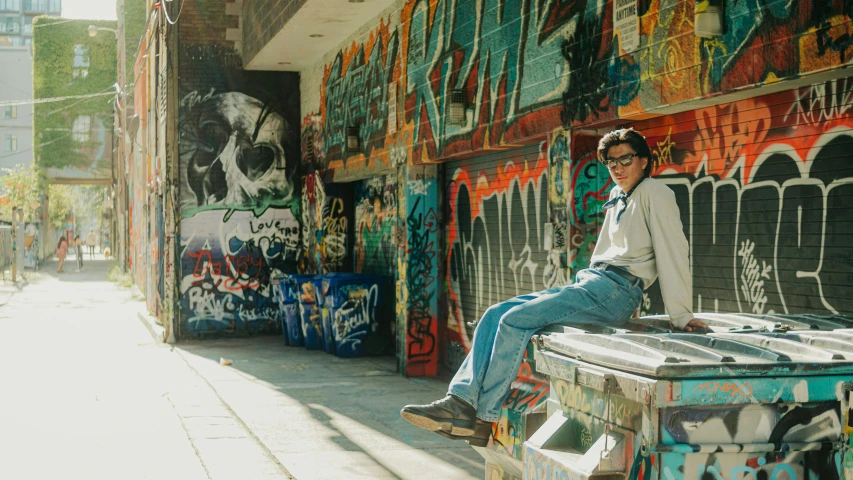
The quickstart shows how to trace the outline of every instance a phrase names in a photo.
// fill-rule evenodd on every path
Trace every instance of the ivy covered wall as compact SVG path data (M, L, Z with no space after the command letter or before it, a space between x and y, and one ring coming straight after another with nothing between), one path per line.
M115 95L105 95L88 98L77 98L34 105L34 156L36 164L43 170L51 183L107 183L111 182L113 142L112 138ZM64 97L113 92L117 77L116 37L111 31L100 31L94 38L88 35L88 25L116 29L116 22L87 20L71 21L39 16L34 22L33 51L33 98Z

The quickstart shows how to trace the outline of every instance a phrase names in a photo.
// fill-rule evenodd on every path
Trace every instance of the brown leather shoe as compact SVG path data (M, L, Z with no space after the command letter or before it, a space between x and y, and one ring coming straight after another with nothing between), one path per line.
M434 432L446 438L454 440L465 440L470 445L476 447L486 447L491 436L493 423L477 419L475 425L473 434L469 436L453 435L440 430Z
M444 398L426 405L406 405L401 411L402 418L418 427L435 432L443 432L451 435L468 437L475 434L476 410L465 402L449 394Z

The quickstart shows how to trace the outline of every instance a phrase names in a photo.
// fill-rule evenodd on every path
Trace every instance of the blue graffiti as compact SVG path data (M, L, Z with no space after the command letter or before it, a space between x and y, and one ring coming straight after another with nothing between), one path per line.
M324 128L325 141L332 145L345 145L347 126L360 125L359 135L363 143L369 146L372 139L384 137L387 124L388 112L387 89L391 81L398 45L398 37L396 31L388 39L387 52L383 52L382 39L378 37L369 57L365 62L363 44L359 48L343 75L343 55L340 51L331 67L331 72L326 85L326 120Z
M788 464L776 464L769 476L766 476L766 472L763 468L756 469L746 466L736 466L731 468L728 476L723 476L718 463L715 465L699 465L697 468L697 476L694 478L709 478L713 480L722 480L746 478L768 478L770 480L787 480L800 478L795 468ZM765 462L764 458L759 458L758 463L763 466ZM758 472L765 472L763 477Z
M713 80L717 86L752 43L761 28L777 24L768 19L768 13L778 19L788 18L792 11L792 1L765 2L760 0L741 0L727 3L725 10L725 33L717 41L721 42L724 48L710 49L713 58L708 59L709 65L714 64L720 60L724 60L721 68L713 68L711 74Z
M415 139L435 142L437 148L441 148L442 139L470 133L483 123L499 123L504 130L521 114L550 104L559 105L561 93L558 88L565 63L560 55L561 41L574 14L560 11L558 16L559 2L530 2L522 0L460 0L453 4L446 2L437 2L433 25L429 25L431 3L427 0L420 0L413 8L410 27L407 75L407 94L415 97ZM451 89L466 89L471 85L477 86L468 99L469 120L462 125L448 124L446 112L450 105L445 101ZM535 59L546 67L525 65L525 58ZM481 113L487 113L489 118L481 118ZM560 73L555 75L555 66Z

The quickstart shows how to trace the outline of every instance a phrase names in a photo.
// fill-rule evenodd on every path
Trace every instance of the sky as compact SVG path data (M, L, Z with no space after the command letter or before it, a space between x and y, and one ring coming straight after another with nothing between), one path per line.
M62 0L62 12L61 16L64 18L79 19L85 19L116 20L116 0Z

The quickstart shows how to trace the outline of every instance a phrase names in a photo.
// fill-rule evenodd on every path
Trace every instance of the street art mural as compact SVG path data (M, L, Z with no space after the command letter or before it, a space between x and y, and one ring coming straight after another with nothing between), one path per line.
M338 52L334 59L313 72L320 91L306 92L311 120L303 123L303 131L310 132L313 158L322 159L318 166L350 170L366 168L372 163L388 164L389 148L402 131L411 135L412 163L422 163L517 143L565 127L615 120L653 111L662 106L710 96L735 89L843 65L851 54L850 10L833 2L784 2L767 5L761 2L736 2L726 5L723 22L727 26L722 37L705 39L694 36L694 1L654 0L638 2L639 48L627 55L613 39L612 2L585 0L574 2L526 2L519 0L400 1L400 13L378 18L376 28ZM359 125L363 153L353 165L342 150L346 126ZM451 123L448 117L450 91L465 91L465 121ZM350 109L338 108L343 103L354 106Z
M462 346L465 353L469 350L472 330L466 323L476 322L489 306L517 295L540 290L567 283L564 268L552 260L551 252L566 252L565 235L560 232L558 242L546 236L546 226L551 220L549 197L549 161L547 157L547 147L544 143L499 162L497 166L463 166L447 172L448 178L445 192L449 208L447 235L447 276L449 311L448 328L449 341Z
M572 141L571 149L573 158L571 163L569 181L567 188L571 193L568 210L570 228L569 237L569 261L572 280L580 270L588 267L605 214L603 207L609 196L610 191L614 185L610 177L608 169L598 162L596 152L599 136L575 135Z
M181 52L181 71L199 69L218 73L195 77L197 83L184 85L179 106L179 154L181 230L180 255L181 268L180 279L181 335L220 331L252 332L278 329L280 311L269 280L276 272L295 272L302 253L300 200L301 194L297 175L300 147L298 135L299 115L298 76L290 73L246 72L236 69L233 54L211 46L200 47L188 45Z
M355 198L355 273L372 273L393 276L396 265L397 246L395 237L397 216L397 178L395 173L386 176L376 177L359 182L356 187Z
M325 72L325 120L322 131L324 142L329 145L328 155L342 157L341 149L346 144L347 128L358 125L361 143L368 152L376 145L383 145L388 121L388 103L387 92L393 76L399 42L396 30L390 31L384 21L380 19L380 26L365 45L354 45L348 49L339 52L335 59ZM348 108L340 108L344 104Z
M853 146L853 121L847 113L853 80L841 79L755 99L705 109L649 123L646 132L652 146L666 145L655 169L675 192L690 244L696 310L756 313L811 313L826 314L852 311L851 294L853 256L845 238L853 229L853 218L848 207L853 196L853 164L850 151ZM652 300L653 309L663 312L657 299ZM676 128L654 126L677 123Z
M388 175L392 170L517 148L547 139L535 164L537 180L503 187L479 181L479 171L445 172L466 185L442 196L452 216L468 201L470 219L445 218L448 321L447 367L458 365L468 348L467 322L474 322L491 303L508 298L496 291L532 290L569 282L573 274L588 265L603 215L600 208L611 187L606 169L599 168L594 155L596 135L568 134L564 129L595 124L610 125L651 116L662 107L716 96L742 87L779 81L845 65L851 53L850 10L836 2L727 2L724 36L705 40L694 35L694 1L652 0L638 2L639 47L628 55L613 40L613 2L584 0L573 2L530 2L511 0L397 0L394 13L382 15L315 68L303 72L302 162L321 171L326 185ZM772 295L790 278L798 285L812 284L787 303L812 303L827 291L837 296L840 267L823 264L819 276L814 265L780 274L768 234L747 234L757 213L747 208L764 208L767 193L747 173L763 145L761 140L745 146L761 114L748 112L754 122L726 134L727 124L707 126L702 122L719 122L712 110L692 117L691 129L651 133L658 162L655 173L680 186L679 205L691 205L707 189L724 196L732 181L741 206L727 215L741 216L739 231L717 223L713 234L739 237L736 251L713 243L731 254L732 275L697 278L697 306L742 311L797 311ZM409 196L408 176L398 175L397 228L398 354L407 359L410 338L424 343L423 326L408 324L411 239L409 215L417 198ZM534 211L539 227L525 233L530 250L512 253L514 263L496 269L468 257L485 254L473 246L488 241L492 256L502 240L492 229L511 218L528 221ZM371 255L388 253L363 248L361 218L349 217L355 260L338 258L340 241L317 236L317 248L309 263L322 273L324 264L365 265ZM696 148L686 135L740 135L728 148L731 159L710 154L713 146ZM823 182L828 226L843 214L828 207L845 187ZM332 215L348 208L346 198L340 202L317 205L319 232ZM450 92L465 94L464 120L450 123ZM361 151L343 151L346 127L358 126ZM795 138L776 115L765 120L776 138ZM654 285L644 300L643 313L664 311ZM801 154L797 169L802 180L816 178L803 166L812 161ZM692 256L693 266L713 263L713 255ZM691 152L691 171L680 171L686 150ZM839 311L828 298L816 311ZM512 198L536 198L515 209ZM695 168L708 151L704 169ZM822 259L837 247L831 241ZM722 297L736 290L734 301ZM811 236L796 248L802 251ZM714 215L727 214L717 206Z
M440 226L437 205L438 189L437 178L427 173L416 173L406 184L406 204L407 212L406 223L407 239L406 243L405 268L398 274L405 283L407 294L398 297L399 302L402 298L405 302L406 327L405 354L406 374L410 376L435 376L438 372L438 330L438 301L439 289L438 264L440 260L438 249Z
M828 314L850 311L853 257L845 242L853 227L853 218L847 206L853 197L853 149L853 120L848 112L853 99L853 80L839 79L780 93L636 123L632 126L645 134L655 157L653 175L665 181L674 190L691 250L695 310L762 314L777 313L805 313ZM572 261L582 268L581 252L592 251L599 226L595 221L589 229L572 219L572 246L582 241L585 246ZM574 189L575 198L590 198L594 205L609 189L599 176L599 181L580 185ZM640 314L665 312L657 284L647 290ZM590 143L585 154L580 147L573 149L576 156L594 161ZM600 211L593 206L574 211Z
M272 275L293 269L299 253L299 223L289 209L269 209L259 217L248 211L236 211L225 221L225 211L203 211L182 222L181 244L183 248L181 255L182 278L180 286L181 295L181 308L184 313L185 332L203 332L232 329L256 331L275 330L279 317L278 307L270 281Z
M302 252L299 259L299 271L303 273L318 274L346 271L351 271L351 249L353 222L352 186L344 184L325 184L321 175L316 171L302 178Z
M293 176L296 170L297 159L292 159L289 167L283 143L287 127L283 116L257 99L239 92L216 93L212 90L204 94L194 92L187 95L182 102L180 169L183 183L189 190L182 195L182 211L187 212L206 208L228 208L254 211L259 214L272 205L286 205L293 202L296 189Z
M842 431L842 419L837 402L790 404L745 405L705 408L671 408L664 411L662 417L662 444L702 444L705 451L692 454L662 454L662 478L669 478L674 475L699 478L754 478L799 479L803 478L840 479L835 452L828 450L760 453L748 451L750 446L758 444L816 444L840 441ZM727 453L712 451L718 445L728 446ZM731 445L741 446L742 452L731 453Z
M322 238L322 207L325 203L326 197L322 178L318 173L314 172L302 178L302 235L302 255L299 265L299 272L310 274L316 274L320 272L321 259L319 245Z

